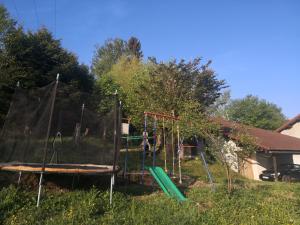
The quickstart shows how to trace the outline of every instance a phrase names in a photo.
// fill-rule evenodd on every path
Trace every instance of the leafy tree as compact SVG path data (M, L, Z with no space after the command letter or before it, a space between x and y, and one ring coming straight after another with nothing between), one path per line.
M260 99L255 96L249 95L242 99L233 100L228 106L227 109L228 119L234 121L260 128L271 130L273 130L279 127L285 121L285 117L279 107L272 103L268 102L264 99Z
M247 128L242 125L239 125L231 128L230 133L225 136L222 132L218 134L219 133L207 133L206 138L208 140L210 153L222 164L226 172L227 180L227 190L230 195L234 189L233 182L235 173L232 171L233 169L237 171L244 167L247 161L257 149L255 138L247 133ZM231 141L228 137L234 137L235 141Z
M106 40L103 46L99 47L97 47L97 49L92 61L92 69L93 73L100 77L100 76L109 72L113 65L117 63L121 56L125 53L127 49L127 42L121 39L117 38L115 39L110 39Z
M178 62L174 60L167 63L157 63L155 59L151 59L151 63L153 64L152 68L149 72L150 81L146 88L146 93L152 93L154 102L159 106L161 111L168 110L166 111L174 110L179 112L184 102L188 100L193 100L198 102L203 111L215 101L221 94L221 90L226 87L224 80L218 80L215 73L209 68L208 64L202 65L199 57L189 62L182 60Z
M61 73L61 81L69 83L76 80L78 88L85 91L89 91L91 89L93 81L93 77L89 75L88 67L79 64L75 55L62 48L59 40L53 39L52 34L44 28L34 33L32 32L24 33L21 29L8 36L5 41L5 48L2 55L3 59L8 59L9 63L5 60L1 60L0 64L1 72L0 76L2 81L11 84L21 80L22 86L29 87L38 87L43 86L55 80L56 74ZM7 79L2 80L5 76Z
M208 107L207 111L209 115L216 117L222 117L228 120L228 116L227 111L228 105L229 105L231 100L230 97L231 95L230 90L227 89L218 97L212 105Z
M135 37L131 37L128 41L128 42L119 38L111 39L106 40L103 46L97 47L96 52L93 58L92 63L92 72L99 77L109 72L113 66L114 65L123 57L125 56L129 58L135 58L140 59L144 56L143 55L141 48L141 44L139 40Z
M102 86L102 89L110 89L109 93L113 93L113 88L118 88L126 115L131 118L132 123L137 126L140 122L144 111L152 111L170 114L174 110L175 114L180 116L184 122L192 118L195 123L189 122L190 126L186 129L181 129L186 133L192 133L191 130L197 133L203 133L200 126L203 125L206 117L205 112L206 105L213 99L201 102L207 96L211 97L220 95L219 91L225 86L224 81L218 81L213 73L207 73L200 65L200 59L195 59L194 61L186 63L182 60L178 64L175 60L167 63L159 63L153 58L145 64L136 58L129 59L125 56L120 59L119 62L112 67L111 71L98 80L98 83L105 84L109 84L110 88ZM202 76L211 83L217 83L209 87L204 88L200 85L203 80ZM203 96L199 94L201 89ZM102 82L110 80L108 83ZM208 75L210 74L210 80Z
M144 56L143 55L141 48L141 44L139 40L135 37L131 37L128 41L128 49L129 55L135 56L136 58L140 59Z
M11 18L10 18L9 14L4 6L0 5L0 51L3 50L4 40L8 34L14 32L16 28L16 22Z
M18 27L16 22L11 19L5 8L0 7L0 66L0 97L1 101L0 118L1 123L8 109L11 97L16 85L17 81L20 81L22 87L29 88L41 87L55 80L57 73L61 74L60 80L69 84L77 91L92 92L94 81L94 77L90 75L87 66L79 64L76 56L62 47L60 41L54 39L51 33L45 28L41 29L36 32L24 32L22 27Z

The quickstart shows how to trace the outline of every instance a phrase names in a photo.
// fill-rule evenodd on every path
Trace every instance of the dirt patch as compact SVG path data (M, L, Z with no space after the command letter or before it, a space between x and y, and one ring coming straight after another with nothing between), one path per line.
M211 187L211 184L200 180L198 180L196 181L189 186L189 188L193 188L206 187Z

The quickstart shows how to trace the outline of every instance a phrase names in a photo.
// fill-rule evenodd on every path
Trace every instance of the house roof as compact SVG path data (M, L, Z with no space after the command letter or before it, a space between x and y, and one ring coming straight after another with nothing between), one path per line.
M300 114L298 115L290 120L289 120L280 127L277 129L276 128L276 132L280 132L286 129L287 129L291 128L294 124L300 121Z
M278 133L278 132L266 130L249 126L244 125L234 122L225 120L222 118L218 118L214 119L214 121L219 124L220 124L223 129L241 129L245 130L248 134L254 138L256 143L255 143L259 148L260 150L270 152L282 152L280 153L289 152L294 152L300 153L300 139L286 135ZM230 138L238 140L238 137L230 136Z

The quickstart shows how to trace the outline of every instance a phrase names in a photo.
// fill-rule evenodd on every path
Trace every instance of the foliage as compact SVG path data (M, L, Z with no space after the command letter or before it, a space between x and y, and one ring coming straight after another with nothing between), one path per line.
M179 62L173 61L166 63L159 63L153 58L145 64L135 57L130 59L126 57L122 57L117 64L112 67L111 71L98 80L101 85L100 89L104 90L108 88L112 93L112 88L118 88L123 105L124 111L126 116L130 117L133 125L138 126L141 122L144 111L151 111L170 114L173 110L176 115L181 117L182 132L186 135L193 133L196 134L203 134L202 130L207 126L207 118L205 114L205 108L215 100L213 99L220 95L220 91L225 85L224 81L216 79L216 75L207 67L200 64L200 58L186 63L183 59ZM210 86L205 86L209 82ZM110 88L106 86L108 83ZM109 81L110 83L104 82Z
M129 55L131 55L137 58L138 59L144 58L143 57L143 53L141 49L141 42L135 37L131 37L128 41L128 49Z
M126 42L121 39L118 38L114 39L109 39L105 41L104 45L100 47L98 46L92 62L92 69L93 73L100 77L100 76L109 72L112 66L117 63L120 58L126 51Z
M231 98L231 94L229 89L225 90L224 91L218 98L217 98L213 104L209 106L207 110L208 114L214 117L220 117L224 118L228 120L228 115L227 110L229 103L230 105Z
M234 139L234 142L228 139L228 137L223 137L222 133L218 135L212 135L208 134L209 147L210 153L212 153L215 157L223 166L226 172L227 180L227 187L228 193L232 193L233 189L233 185L232 183L234 175L235 175L232 170L236 171L240 171L244 167L246 162L253 154L257 149L256 140L252 136L247 133L247 128L241 125L236 125L238 126L232 128L228 136Z
M274 130L282 125L285 120L285 117L279 107L272 103L268 102L264 99L260 99L255 96L249 95L242 99L233 100L228 106L227 109L227 113L230 120L239 122L247 125L251 125L256 127L270 130Z
M33 87L41 87L55 80L57 73L61 74L60 80L67 83L72 83L75 87L84 91L91 91L93 81L93 77L89 76L88 67L79 64L75 55L62 48L59 40L55 40L50 32L44 28L42 28L35 33L29 32L25 33L21 30L9 36L5 42L5 48L3 52L3 57L11 59L9 63L4 60L0 62L1 74L1 82L5 82L7 84L15 85L16 81L20 81L22 86L30 88ZM3 80L5 77L9 78Z
M12 19L4 6L0 5L0 51L2 51L4 47L4 41L7 35L15 31L16 29L16 22Z
M0 10L0 95L1 102L0 119L1 124L8 109L10 100L15 88L17 82L20 81L22 87L27 88L32 88L44 86L55 80L57 73L61 73L60 81L70 84L76 91L93 92L94 77L90 75L87 66L79 64L76 56L62 47L60 40L54 39L51 33L44 27L36 32L24 32L22 28L18 26L16 22L12 20L6 10L1 5Z
M141 49L141 45L140 41L136 38L135 37L131 37L128 41L128 42L119 38L111 39L106 40L103 46L98 46L92 61L92 72L99 77L109 72L113 66L114 65L118 62L121 57L125 56L130 58L135 57L140 60L143 56L142 50Z

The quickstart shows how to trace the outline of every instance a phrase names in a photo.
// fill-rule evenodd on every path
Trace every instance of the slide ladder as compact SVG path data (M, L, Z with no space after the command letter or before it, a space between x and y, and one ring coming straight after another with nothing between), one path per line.
M150 172L164 192L165 194L178 200L179 201L183 201L187 200L186 198L180 191L161 167L146 167Z

